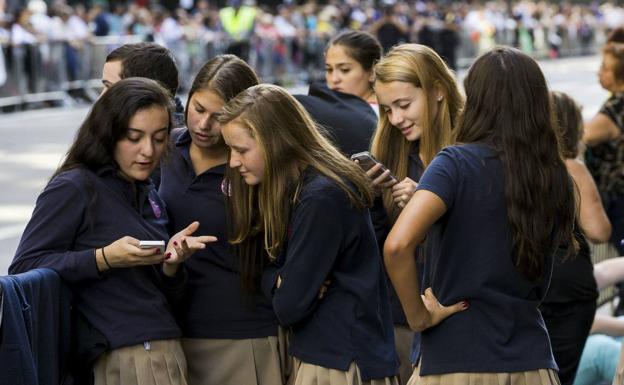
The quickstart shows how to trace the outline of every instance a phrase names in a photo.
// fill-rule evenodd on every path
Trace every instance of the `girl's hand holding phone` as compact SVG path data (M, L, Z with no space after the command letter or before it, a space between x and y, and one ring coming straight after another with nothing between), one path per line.
M419 184L415 182L408 177L407 177L400 182L392 185L392 195L395 203L401 209L405 207L415 192L418 185Z
M366 171L366 173L371 179L371 183L374 189L383 189L392 187L399 182L392 176L391 171L387 169L382 172L383 164L378 163Z
M138 266L151 265L161 263L165 257L163 254L163 247L154 247L146 249L140 247L140 240L129 236L125 236L104 247L96 249L96 261L99 271L104 271L113 268L120 268Z

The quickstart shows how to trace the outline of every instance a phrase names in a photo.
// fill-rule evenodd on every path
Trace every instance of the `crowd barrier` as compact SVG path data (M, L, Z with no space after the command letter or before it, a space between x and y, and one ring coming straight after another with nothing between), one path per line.
M135 35L97 37L81 42L48 42L30 45L13 45L5 44L0 46L0 108L13 105L17 110L33 102L56 101L63 105L73 106L76 94L91 101L99 94L101 72L106 56L113 49L123 44L142 41L143 37ZM263 82L275 83L287 86L298 86L323 77L324 66L323 53L330 36L309 36L305 38L284 38L264 39L254 36L245 45L244 57L257 71ZM532 31L530 41L526 38L529 34L511 30L500 31L492 36L484 36L462 29L457 30L458 44L456 48L458 68L469 66L475 56L497 44L516 45L537 58L569 56L595 53L605 40L605 31L595 30L587 37L582 37L572 30L558 30L559 43L554 56L552 46L553 32L539 26ZM176 58L180 71L180 92L184 93L189 89L193 76L204 62L218 54L230 52L232 41L222 32L206 32L193 39L170 41L164 40L158 41L170 49ZM437 33L434 29L434 41Z

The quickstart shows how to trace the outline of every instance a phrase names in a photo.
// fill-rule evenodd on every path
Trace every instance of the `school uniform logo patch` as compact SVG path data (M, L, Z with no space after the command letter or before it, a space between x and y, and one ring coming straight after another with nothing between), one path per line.
M149 202L154 214L157 219L161 219L160 218L162 214L161 208L159 206L152 198L148 198Z

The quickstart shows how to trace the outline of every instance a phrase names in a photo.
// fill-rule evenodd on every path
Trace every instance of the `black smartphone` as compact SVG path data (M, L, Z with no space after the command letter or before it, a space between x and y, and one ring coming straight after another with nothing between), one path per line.
M388 170L383 164L377 160L367 151L363 152L357 153L351 156L351 160L355 161L357 159L358 163L363 170L366 171L373 167L377 164L381 164L381 168L378 174L379 175ZM397 178L390 172L388 178L393 181L398 182Z

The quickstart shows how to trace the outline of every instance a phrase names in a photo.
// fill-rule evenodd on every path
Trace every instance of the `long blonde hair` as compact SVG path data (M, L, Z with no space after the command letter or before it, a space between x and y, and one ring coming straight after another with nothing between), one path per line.
M463 100L455 81L453 73L435 51L424 45L412 44L403 44L393 48L376 65L374 69L375 81L383 83L398 82L409 83L423 90L426 96L423 120L423 132L420 139L420 155L423 162L426 167L440 150L452 142L452 132L463 106ZM379 121L371 145L371 151L373 155L390 169L400 181L408 175L408 159L410 148L410 142L391 124L385 111L381 108ZM393 203L392 192L388 188L383 194L384 205L387 211L393 219L398 213ZM430 96L438 88L443 94L442 100L438 102L438 111L436 116L430 116L431 106L429 102Z
M325 137L299 102L283 89L274 85L260 84L244 91L231 100L221 111L218 121L223 125L235 120L247 128L262 150L265 166L263 181L258 185L247 186L237 171L229 176L231 222L229 238L231 243L242 246L242 258L250 264L257 263L257 254L253 253L254 246L245 245L259 237L263 237L263 247L271 258L276 258L282 251L287 230L291 209L297 201L301 185L301 173L306 167L311 167L337 184L346 194L355 208L362 209L371 205L373 197L368 178L356 164L343 156Z

